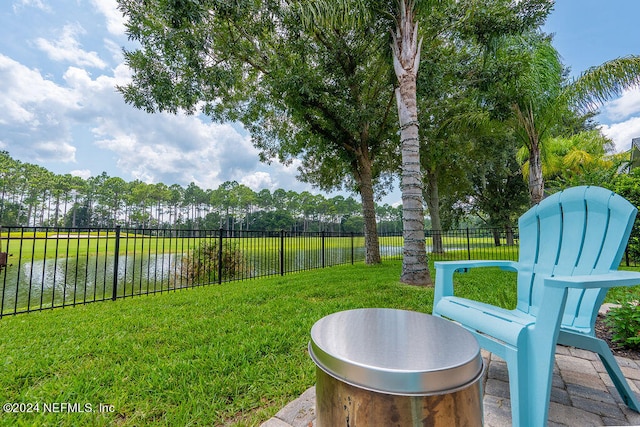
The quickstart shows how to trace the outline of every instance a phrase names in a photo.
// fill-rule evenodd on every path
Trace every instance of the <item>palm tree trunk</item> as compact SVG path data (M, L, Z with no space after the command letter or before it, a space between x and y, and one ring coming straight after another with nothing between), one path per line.
M544 180L542 172L541 144L540 132L536 125L536 119L533 107L531 104L523 110L517 103L513 107L519 122L526 134L526 143L529 153L529 176L528 183L531 205L536 205L544 198Z
M425 242L422 185L422 175L420 166L416 90L417 74L420 56L421 41L418 41L418 26L415 20L412 0L400 0L399 7L398 26L394 34L392 44L394 68L400 85L396 90L396 99L398 107L402 156L402 171L401 184L403 208L403 231L404 243L401 282L414 285L433 285L429 272Z
M542 174L542 168L540 148L538 141L531 141L531 145L529 151L529 187L531 203L533 205L537 204L544 198L544 182Z

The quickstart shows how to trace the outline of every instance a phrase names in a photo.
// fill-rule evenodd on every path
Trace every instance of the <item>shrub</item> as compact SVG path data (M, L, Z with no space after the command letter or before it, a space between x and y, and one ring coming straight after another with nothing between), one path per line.
M223 245L221 253L217 242L204 242L190 251L188 255L182 258L179 272L181 284L184 279L189 284L203 284L214 283L218 281L219 269L221 272L220 280L231 280L242 277L249 273L248 264L242 251L235 245Z
M607 314L605 320L605 324L611 328L613 333L612 340L627 348L640 348L640 307L637 300L628 299L624 301L616 301L621 306L611 308Z
M629 173L619 174L613 182L612 190L626 199L636 207L640 206L640 168L634 168ZM640 215L637 215L631 233L628 246L628 254L631 259L635 261L640 260ZM603 185L611 187L611 186L604 182Z

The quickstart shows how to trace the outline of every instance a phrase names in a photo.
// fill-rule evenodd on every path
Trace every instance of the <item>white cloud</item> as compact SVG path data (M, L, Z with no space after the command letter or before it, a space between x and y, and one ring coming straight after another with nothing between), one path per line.
M77 95L71 91L57 85L53 82L44 78L39 71L30 69L8 57L0 54L0 98L0 111L4 111L0 118L0 124L5 124L33 126L42 121L43 111L54 115L61 109L70 109L77 108L79 99Z
M132 72L123 62L121 46L128 43L124 36L126 19L118 12L116 0L68 0L57 2L46 0L9 0L21 25L0 27L14 49L0 50L0 149L8 151L14 159L36 163L56 173L68 173L85 178L103 172L130 181L134 179L186 186L192 181L203 188L215 188L225 181L237 181L256 189L288 188L298 191L309 189L309 185L297 182L295 164L286 167L276 163L270 166L261 164L249 136L239 125L212 123L209 118L198 115L148 114L126 104L115 86L131 82Z
M87 33L82 26L77 24L68 24L64 26L61 34L58 40L51 41L43 38L37 38L35 42L36 46L47 54L49 58L55 61L67 61L75 65L93 67L101 69L106 68L107 64L99 57L98 53L94 51L90 52L84 51L77 37Z
M47 161L51 159L55 159L60 162L65 163L71 163L75 162L76 147L72 146L66 138L56 140L49 140L38 142L33 145L34 153L33 158L35 162L40 162Z
M72 170L70 171L70 175L79 177L86 180L87 179L91 177L92 175L91 171L88 169L81 169L79 170Z
M73 100L63 107L54 109L56 115L50 120L73 125L84 125L90 132L89 141L80 141L84 152L92 150L88 143L108 154L113 153L119 174L126 179L138 179L148 182L178 183L184 185L193 182L206 188L214 188L226 180L239 180L252 174L259 165L257 152L252 146L248 135L239 133L232 125L211 123L206 117L164 114L151 115L127 105L115 88L116 84L122 84L130 80L130 72L126 66L120 65L113 70L113 76L103 75L94 78L84 69L71 66L63 75L64 87L43 79L37 71L31 71L32 79L50 86L50 91L60 91L59 98ZM47 116L37 111L29 117L29 121L43 121ZM262 182L273 185L273 180L267 175L260 175ZM17 74L30 70L14 62ZM100 168L100 159L93 158L94 165L90 169ZM87 165L79 158L80 164L87 169ZM30 83L21 85L27 87Z
M47 12L51 12L51 7L42 0L22 0L14 2L13 7L14 12L16 12L23 8L28 7L33 7Z
M105 16L107 24L107 29L111 34L120 36L125 34L126 29L125 24L126 21L122 14L118 9L118 4L116 0L93 0L92 3L96 9Z
M107 51L110 53L114 63L121 64L124 62L124 57L121 44L120 44L108 39L104 39L104 45Z
M0 54L0 123L0 147L7 150L14 158L27 162L35 162L51 170L69 162L75 163L72 174L85 178L101 171L128 180L139 179L149 183L160 182L185 186L192 182L203 188L217 188L222 182L235 180L256 189L267 188L271 190L282 188L302 190L295 178L295 164L287 167L277 164L268 167L259 163L257 150L251 144L250 136L237 125L212 123L209 118L197 115L148 114L125 103L115 86L130 81L132 72L122 64L106 73L94 76L85 69L75 66L68 67L58 83L43 76L39 70L26 67L13 59ZM56 173L68 173L70 168Z
M602 115L612 121L617 122L628 118L632 116L640 114L640 88L624 91L621 97L607 103L603 107L601 113Z
M83 93L101 91L105 89L110 89L115 91L114 80L115 78L103 75L99 76L94 80L88 71L82 68L74 67L69 67L63 76L63 78L71 88L79 93Z
M116 154L118 169L128 172L133 178L149 182L164 182L168 184L178 183L184 186L191 182L205 188L215 188L221 183L252 172L257 163L257 154L248 164L243 158L247 137L240 135L232 126L225 124L205 123L196 116L163 114L150 115L125 105L122 100L118 99L118 104L111 107L102 106L102 114L92 131L97 145ZM228 154L228 150L239 150L236 158L232 159Z
M268 172L258 171L244 177L240 181L240 183L245 185L255 191L258 191L265 188L271 191L277 189L277 185L274 183L273 178Z
M616 147L616 152L622 152L630 149L632 139L640 137L640 117L635 117L625 121L609 125L601 125L600 128L604 135L605 135L613 141Z
M0 125L3 136L3 148L9 150L13 156L31 162L55 161L62 162L74 162L76 150L71 144L70 124L66 115L79 108L80 96L71 90L59 86L43 77L39 71L30 69L8 57L0 54L0 109L3 113L0 117Z

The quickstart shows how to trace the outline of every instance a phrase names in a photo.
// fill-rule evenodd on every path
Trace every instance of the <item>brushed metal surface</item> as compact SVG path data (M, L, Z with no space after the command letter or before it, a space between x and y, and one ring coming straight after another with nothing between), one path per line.
M334 427L338 426L361 427L395 427L399 426L426 427L481 427L483 423L483 403L481 385L481 380L455 391L434 395L393 395L371 391L345 383L328 374L320 368L316 368L316 427Z
M337 312L318 320L311 329L310 354L317 366L328 374L351 385L370 390L389 394L412 395L440 394L462 388L477 380L482 375L483 363L479 346L475 338L466 330L452 322L423 313L396 309L368 308Z

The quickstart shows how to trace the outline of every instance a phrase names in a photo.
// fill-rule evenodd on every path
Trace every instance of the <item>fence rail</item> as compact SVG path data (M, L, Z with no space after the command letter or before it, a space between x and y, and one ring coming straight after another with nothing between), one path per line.
M364 238L362 234L291 232L208 230L185 230L102 228L78 228L2 227L0 231L0 317L15 314L157 293L170 292L186 288L288 273L365 261ZM444 232L428 231L426 244L432 260L486 259L518 259L518 232L488 229L463 229ZM379 235L381 258L386 259L401 258L403 241L401 233Z

